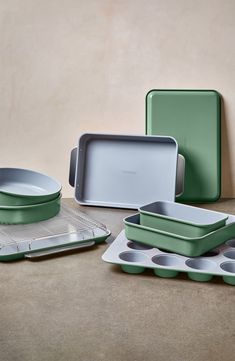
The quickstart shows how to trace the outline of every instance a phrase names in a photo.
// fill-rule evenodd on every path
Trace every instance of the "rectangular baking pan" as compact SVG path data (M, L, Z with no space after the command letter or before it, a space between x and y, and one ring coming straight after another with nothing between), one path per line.
M139 208L140 216L140 224L144 226L180 235L186 237L201 237L225 225L228 216L222 213L212 211L173 202L162 201L158 201Z
M75 186L75 198L79 204L123 208L139 209L137 207L152 201L152 199L167 200L175 200L176 182L176 174L178 154L178 148L177 143L172 137L164 136L145 136L123 135L93 134L83 134L79 140L76 159ZM74 171L70 172L70 184L72 181Z
M176 179L176 191L175 198L179 197L183 194L184 190L184 183L185 165L185 161L184 157L180 154L178 154L177 164ZM69 183L73 188L75 185L75 180L77 161L77 147L76 147L71 150L70 160L69 177Z
M178 200L184 202L210 202L215 201L220 197L221 187L221 107L220 95L215 90L151 90L146 97L146 134L151 135L166 135L173 136L179 144L179 153L185 157L186 164L185 173L185 183L184 192Z
M168 251L177 253L185 256L192 257L197 257L214 248L235 236L235 223L231 223L227 222L225 226L220 228L201 237L193 237L195 238L186 237L144 226L140 225L140 214L135 214L135 215L127 217L124 220L126 237L131 240L162 249Z
M231 285L235 285L235 239L230 240L210 252L205 253L201 257L189 258L178 254L168 253L160 249L134 242L127 239L123 230L105 252L102 257L103 261L114 264L120 265L123 271L132 274L136 274L144 272L147 269L152 269L156 276L166 278L171 278L175 277L181 272L186 273L191 280L202 282L210 281L214 275L222 277L225 283ZM230 223L235 223L235 216L229 216L227 223L228 228Z

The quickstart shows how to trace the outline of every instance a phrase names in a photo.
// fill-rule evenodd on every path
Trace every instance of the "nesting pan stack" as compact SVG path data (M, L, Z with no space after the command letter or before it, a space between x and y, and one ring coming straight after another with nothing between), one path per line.
M128 217L124 220L127 238L147 244L155 247L159 247L163 249L190 257L194 257L199 256L219 245L225 241L226 232L221 233L221 229L224 230L228 215L221 213L166 201L159 201L139 208L140 214Z
M159 201L138 208L140 213L124 218L125 229L106 252L103 257L105 261L113 263L120 264L124 271L130 273L141 273L147 268L152 268L157 276L164 277L173 277L177 276L179 272L187 272L190 279L198 281L209 281L215 275L222 276L225 282L235 286L235 240L233 239L235 235L235 217L227 214L211 211L173 202L165 201Z
M60 209L61 189L61 185L54 179L46 175L31 170L16 168L0 168L0 224L25 224L37 222L48 219L57 215Z

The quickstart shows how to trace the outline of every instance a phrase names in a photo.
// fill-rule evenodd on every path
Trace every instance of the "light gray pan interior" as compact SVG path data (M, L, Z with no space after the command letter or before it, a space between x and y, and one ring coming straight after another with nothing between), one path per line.
M184 190L184 186L185 166L185 158L180 154L178 154L177 170L176 175L176 197L178 197L183 194ZM70 157L70 161L69 178L69 184L74 188L75 182L76 165L77 161L77 147L76 147L72 149Z
M136 136L120 135L84 134L80 139L77 151L77 165L75 179L75 198L80 204L97 205L104 206L136 209L142 205L152 201L154 199L175 201L176 177L176 171L178 152L178 147L174 138L161 136Z
M47 195L56 193L61 190L61 185L57 181L50 177L41 173L36 172L29 170L17 168L0 168L0 192L11 194L26 196Z
M222 213L217 212L208 210L186 205L173 202L160 201L159 203L158 201L151 204L144 206L140 207L140 211L144 211L154 213L161 216L170 218L180 222L189 223L197 225L210 225L220 221L228 218L228 216Z

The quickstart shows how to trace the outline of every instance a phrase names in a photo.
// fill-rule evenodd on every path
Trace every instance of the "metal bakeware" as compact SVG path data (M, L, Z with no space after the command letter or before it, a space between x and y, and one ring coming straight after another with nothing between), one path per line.
M31 205L46 202L53 200L59 196L61 189L61 184L54 179L44 174L30 170L18 168L0 168L0 206L18 206Z
M53 217L57 215L60 209L60 205L61 195L60 195L55 199L51 200L47 202L37 204L21 206L0 206L0 224L25 224L37 222L45 220Z
M176 173L178 154L178 147L174 138L165 136L142 136L120 135L90 134L83 134L80 139L77 150L75 181L75 198L79 204L136 209L140 206L149 202L154 198L162 200L174 200L176 187ZM71 181L73 173L69 175Z
M221 102L219 93L213 90L151 90L146 97L146 134L151 135L158 134L173 136L177 140L179 147L179 153L183 155L186 161L185 176L185 189L178 201L187 202L210 202L215 201L220 197L221 187Z
M0 261L8 261L25 258L33 259L44 256L90 246L104 241L110 234L105 225L91 219L80 211L71 208L65 205L62 205L59 214L52 219L28 225L0 225Z
M140 214L135 214L135 215L127 217L124 220L126 237L131 240L140 242L147 245L163 249L167 251L173 252L190 257L197 257L214 248L235 236L235 228L234 217L230 216L227 220L225 226L220 228L201 237L190 238L152 228L140 225Z
M225 225L228 216L222 213L212 211L173 202L162 201L158 202L158 201L139 208L140 216L140 224L144 226L180 235L186 237L201 237Z
M185 161L184 157L180 154L178 154L177 164L176 179L176 195L175 193L176 198L182 195L184 191L184 183L185 165ZM76 147L72 149L70 157L69 181L69 183L73 188L75 184L76 167L77 161L77 147Z
M235 239L230 239L224 244L210 252L206 253L202 257L190 258L175 254L166 252L157 248L130 241L125 237L125 233L123 230L105 252L102 257L103 261L114 264L120 265L123 271L128 273L135 274L144 272L146 268L153 269L155 275L160 277L169 278L175 277L181 272L187 273L189 278L192 280L201 282L210 281L214 276L221 276L226 284L235 285ZM230 221L235 223L235 217L230 215Z

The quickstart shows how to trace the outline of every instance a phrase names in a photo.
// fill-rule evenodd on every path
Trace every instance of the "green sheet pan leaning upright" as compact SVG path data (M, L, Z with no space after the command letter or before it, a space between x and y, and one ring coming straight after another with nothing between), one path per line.
M220 95L215 90L151 90L146 97L146 135L163 135L172 136L177 140L179 147L179 151L185 158L185 178L184 193L177 200L184 202L212 202L219 199L221 190L221 124Z

